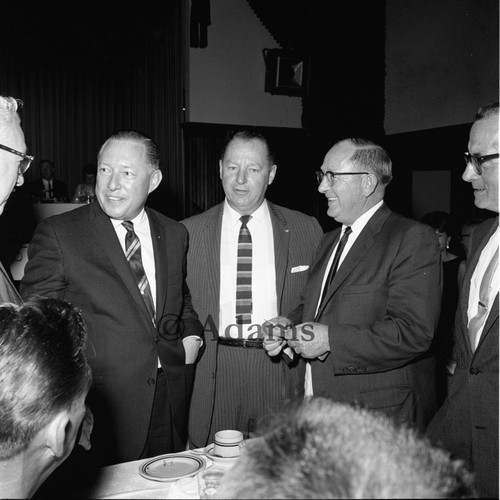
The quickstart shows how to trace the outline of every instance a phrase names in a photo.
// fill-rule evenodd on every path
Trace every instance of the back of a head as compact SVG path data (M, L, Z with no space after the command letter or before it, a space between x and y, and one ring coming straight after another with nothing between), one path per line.
M387 417L320 398L315 398L293 411L287 411L278 416L277 423L264 435L248 442L245 452L225 476L218 492L221 498L433 498L467 497L472 494L472 477L460 462L452 461L444 451L434 448L413 431L406 428L397 428Z
M434 211L426 214L421 218L421 222L430 226L435 230L440 232L444 232L451 236L452 232L452 226L451 217L448 213L441 211Z
M69 409L87 393L91 383L91 372L84 354L86 335L85 325L81 315L75 308L65 301L58 299L36 297L21 305L7 304L0 305L0 461L15 457L27 449L31 441L41 429L47 425L58 412Z

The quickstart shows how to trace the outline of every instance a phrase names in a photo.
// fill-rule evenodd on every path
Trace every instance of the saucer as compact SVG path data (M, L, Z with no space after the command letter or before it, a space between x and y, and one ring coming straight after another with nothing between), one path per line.
M213 443L209 445L204 449L204 453L208 458L216 463L222 463L231 464L238 460L241 456L231 457L222 457L214 455L213 451L214 449L214 445Z

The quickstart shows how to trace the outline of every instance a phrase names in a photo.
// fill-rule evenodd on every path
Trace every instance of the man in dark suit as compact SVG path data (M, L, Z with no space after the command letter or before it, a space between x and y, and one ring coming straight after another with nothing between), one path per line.
M499 466L499 382L498 378L499 362L499 311L498 307L499 293L498 255L499 245L499 215L478 225L471 237L471 246L461 290L455 324L453 352L452 358L456 364L449 381L448 396L428 427L427 432L432 440L448 449L455 457L463 459L476 474L476 486L481 497L498 497ZM466 165L462 178L473 185L475 206L499 214L498 146L499 132L499 102L479 108L469 135L468 151L465 155Z
M201 447L213 442L214 433L223 429L238 429L247 437L274 412L303 391L303 380L296 365L284 353L283 358L269 359L263 348L261 323L282 311L288 311L296 306L316 248L323 234L318 222L313 217L272 204L265 199L266 188L272 183L277 171L267 140L261 135L250 131L242 131L228 137L219 165L221 178L226 197L224 202L200 214L183 221L189 232L190 242L187 260L187 281L192 294L193 304L205 326L206 351L197 369L190 414L189 433L192 447ZM251 240L251 258L246 291L252 293L248 311L239 311L238 304L246 300L238 300L238 239L242 224L241 216L249 216L247 226Z
M39 167L41 178L27 184L22 190L34 199L41 202L48 201L68 201L68 189L66 183L55 178L55 168L54 164L51 160L46 159L39 161Z
M122 131L114 134L106 141L99 152L96 194L98 202L42 221L38 226L29 248L26 271L21 283L21 294L25 297L35 294L64 298L81 310L88 327L87 356L93 371L94 381L87 401L94 415L94 428L91 441L93 453L102 465L133 460L185 449L187 438L187 418L195 366L202 338L202 326L191 304L190 294L185 281L185 255L187 248L187 231L181 224L145 207L148 194L156 188L161 180L157 145L150 139L134 131Z
M424 429L435 410L433 360L428 353L439 317L441 290L441 265L438 244L431 227L393 213L383 201L386 187L392 177L391 160L384 149L370 141L361 139L348 139L335 144L326 155L318 175L319 191L328 199L328 214L343 226L327 234L318 251L303 293L300 306L286 317L278 317L272 321L276 338L265 343L269 354L276 355L285 344L283 337L294 350L310 361L306 375L306 395L329 397L336 401L356 404L369 409L383 411L399 423L412 424Z
M30 166L33 157L26 155L26 145L24 135L20 125L20 118L17 112L18 107L21 102L11 97L6 97L0 96L0 216L3 212L6 204L9 197L16 186L22 186L24 179L23 175ZM10 279L8 272L0 261L0 302L6 302L21 303L22 300Z

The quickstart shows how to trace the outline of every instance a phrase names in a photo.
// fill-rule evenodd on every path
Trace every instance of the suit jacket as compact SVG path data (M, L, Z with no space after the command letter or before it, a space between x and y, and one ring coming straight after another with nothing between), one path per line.
M39 197L40 199L44 199L44 195L45 187L42 179L41 179L30 182L22 190L26 192L30 195L35 197ZM68 189L66 183L57 179L53 178L52 180L53 190L53 198L59 200L68 199Z
M211 419L214 409L215 387L217 367L217 345L219 314L220 263L221 232L224 202L200 214L183 221L189 232L190 241L187 262L188 270L187 281L192 294L193 305L197 311L204 326L206 337L206 350L197 367L190 413L189 432L191 442L196 446L206 446L209 435ZM272 222L275 252L276 288L279 313L284 315L298 304L301 290L307 277L308 269L291 273L294 267L310 265L315 251L323 233L316 219L299 212L287 209L268 202ZM297 370L289 367L282 362L287 395L291 398L303 392L303 378Z
M433 360L428 353L439 317L441 294L441 261L436 237L431 228L393 213L384 203L370 219L343 260L318 311L317 323L327 324L331 351L323 361L316 359L311 362L314 396L329 397L339 402L355 403L367 408L382 411L400 422L415 424L424 428L435 409L434 391ZM322 281L331 252L340 234L340 228L327 234L319 250L303 293L302 304L289 316L295 324L314 321L317 303L320 295Z
M156 269L156 327L152 321L110 220L97 202L42 221L38 226L28 250L28 261L21 285L22 297L37 294L63 298L82 310L88 329L87 356L93 371L93 384L87 401L94 415L93 447L99 450L106 463L138 459L145 445L151 414L159 359L166 376L175 429L181 438L187 439L187 415L194 374L194 365L185 365L185 354L182 339L190 335L202 335L201 325L192 306L189 291L185 282L185 255L187 248L187 231L182 225L150 209L146 209L150 223Z
M13 303L20 304L22 301L21 297L13 283L11 281L7 272L2 264L0 262L0 303L10 302Z
M480 496L498 497L499 410L499 298L497 293L493 303L476 350L472 352L468 336L468 320L467 313L471 279L482 251L497 228L499 221L497 217L486 221L473 231L471 251L462 285L455 323L453 357L456 362L455 370L449 381L447 398L429 425L427 432L434 442L447 448L455 457L463 459L476 474L476 483Z

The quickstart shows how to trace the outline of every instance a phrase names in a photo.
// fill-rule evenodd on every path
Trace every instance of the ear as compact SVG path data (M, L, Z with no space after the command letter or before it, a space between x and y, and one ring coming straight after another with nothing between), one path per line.
M219 170L220 178L222 181L223 175L223 165L222 160L219 160Z
M156 169L153 173L150 178L149 189L148 193L150 193L156 189L160 183L162 179L162 173L160 169Z
M376 176L374 174L370 173L370 174L366 176L363 180L363 189L365 197L367 198L372 195L375 191L378 185L378 180Z
M46 444L56 458L60 459L66 456L67 452L67 445L71 440L71 436L68 435L72 432L72 423L69 414L65 409L57 414L54 418L48 425L46 429Z
M271 185L275 177L277 170L277 165L273 165L270 170L269 178L268 181L268 185Z

